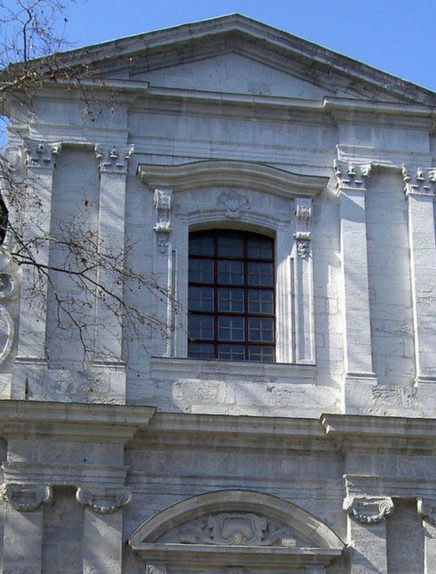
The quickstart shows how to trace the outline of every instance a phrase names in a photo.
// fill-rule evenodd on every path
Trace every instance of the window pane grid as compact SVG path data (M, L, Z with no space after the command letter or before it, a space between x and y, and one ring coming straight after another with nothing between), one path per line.
M188 357L240 361L274 362L275 349L274 290L273 239L246 232L237 233L218 230L211 231L191 234L189 256L189 294Z

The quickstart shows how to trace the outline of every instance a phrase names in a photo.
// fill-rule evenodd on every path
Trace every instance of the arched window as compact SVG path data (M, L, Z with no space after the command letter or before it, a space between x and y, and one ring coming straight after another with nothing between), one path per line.
M275 360L275 316L274 239L255 233L230 230L215 229L191 233L189 243L188 356L192 358L243 361L271 362Z

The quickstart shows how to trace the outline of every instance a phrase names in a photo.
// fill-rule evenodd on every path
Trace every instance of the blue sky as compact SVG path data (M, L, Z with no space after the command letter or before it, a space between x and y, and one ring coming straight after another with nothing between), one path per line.
M73 48L116 38L235 12L249 16L385 71L436 91L436 39L435 34L436 0L220 0L124 0L77 0L76 4L68 6L69 20L67 28L67 37Z

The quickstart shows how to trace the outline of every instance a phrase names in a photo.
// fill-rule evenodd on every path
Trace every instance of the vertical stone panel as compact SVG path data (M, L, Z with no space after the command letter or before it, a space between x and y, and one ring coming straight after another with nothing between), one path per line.
M83 521L84 509L75 501L75 488L59 487L53 489L53 503L44 507L43 528L42 563L42 571L47 573L82 574L82 555Z
M99 180L94 149L69 148L65 146L58 162L53 183L52 218L52 228L54 236L62 239L67 238L80 240L85 234L92 234L96 241L97 235ZM95 302L93 293L84 290L80 281L73 276L58 272L50 272L52 288L49 292L48 301L48 327L47 350L51 366L58 368L68 368L75 364L79 365L84 359L84 347L80 340L80 333L74 321L83 322L88 326L81 332L87 348L93 349ZM75 267L71 257L67 260L69 250L58 243L53 241L50 250L50 266L55 267L63 267L70 264ZM60 308L55 296L55 292L65 304ZM95 278L95 273L91 271L91 276Z
M415 500L407 500L395 499L395 511L390 519L386 523L387 547L387 558L388 572L395 574L422 574L424 571L424 532L422 526L422 522L418 515Z
M407 229L407 206L402 192L403 184L399 173L379 172L375 171L369 181L366 199L367 220L368 270L370 289L370 310L374 368L379 385L398 385L411 383L414 376L414 358L412 302L410 283L410 271Z

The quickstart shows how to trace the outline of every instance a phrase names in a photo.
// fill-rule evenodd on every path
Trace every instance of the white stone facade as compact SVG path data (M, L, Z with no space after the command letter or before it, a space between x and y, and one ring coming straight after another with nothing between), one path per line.
M1 253L0 286L0 426L3 444L2 526L2 571L6 574L66 573L151 574L322 574L422 574L436 571L436 244L435 240L436 138L434 128L436 94L237 14L74 51L60 58L59 67L84 63L99 72L80 81L45 82L27 104L11 98L8 157L31 191L22 222L24 238L80 225L97 241L101 259L113 254L136 274L148 277L154 289L139 288L132 275L120 284L111 267L100 263L91 277L147 320L133 324L99 294L81 291L69 276L51 272L67 257L59 241L44 242L38 250L38 263L52 270L36 292L31 270L8 259L8 237ZM190 232L208 229L250 231L274 238L275 363L188 359L188 241ZM60 323L56 296L78 302L89 318L81 333Z

